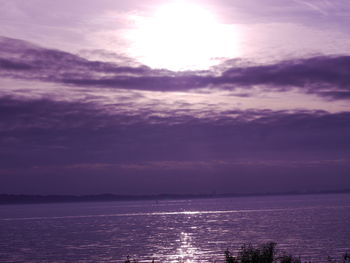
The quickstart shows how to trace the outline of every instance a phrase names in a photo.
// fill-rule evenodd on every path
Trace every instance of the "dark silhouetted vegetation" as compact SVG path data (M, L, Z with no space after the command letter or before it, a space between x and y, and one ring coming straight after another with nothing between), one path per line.
M300 258L295 257L291 255L284 254L280 256L277 255L276 248L277 244L273 242L269 242L259 246L255 247L251 244L244 244L238 252L237 256L233 256L231 252L228 250L225 251L225 259L226 263L284 263L301 263Z
M276 246L277 244L273 242L269 242L258 246L254 246L251 244L244 244L237 253L238 254L234 255L227 249L224 253L225 257L225 263L311 263L309 262L302 262L301 258L293 256L289 254L281 253L277 253ZM329 257L328 258L328 263L350 263L350 252L343 254L342 261L337 261ZM131 260L130 256L128 256L124 263L137 263L137 260ZM153 259L151 263L158 263ZM221 261L216 261L214 262L218 263ZM326 258L322 260L323 262ZM317 261L313 263L318 263ZM158 262L161 263L161 261Z
M343 257L343 262L346 263L350 263L350 252L348 252L344 254Z

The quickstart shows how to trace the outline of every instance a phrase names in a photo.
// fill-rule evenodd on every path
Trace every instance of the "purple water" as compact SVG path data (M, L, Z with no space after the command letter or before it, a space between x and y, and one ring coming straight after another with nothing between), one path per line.
M128 254L140 261L151 261L153 257L159 262L210 262L223 260L223 252L228 248L235 252L244 242L260 243L268 241L278 242L278 249L300 256L303 261L326 262L328 254L338 260L344 252L350 250L350 195L346 194L328 195L279 196L165 201L99 202L89 203L14 205L0 205L0 262L123 262Z

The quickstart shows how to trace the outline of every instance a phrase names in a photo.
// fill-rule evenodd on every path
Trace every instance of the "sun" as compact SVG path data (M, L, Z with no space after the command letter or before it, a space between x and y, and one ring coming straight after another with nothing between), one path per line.
M216 16L207 9L194 3L178 1L159 6L150 17L137 16L133 16L135 27L128 33L127 37L130 42L129 52L131 56L136 57L140 62L153 68L163 68L176 71L206 69L218 63L224 58L233 58L240 55L240 48L239 44L240 34L238 27L231 25L226 25L218 22Z

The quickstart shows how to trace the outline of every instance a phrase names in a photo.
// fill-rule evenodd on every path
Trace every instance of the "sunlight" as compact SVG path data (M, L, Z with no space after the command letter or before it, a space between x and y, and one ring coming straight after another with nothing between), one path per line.
M236 57L240 54L239 41L241 34L238 27L233 25L227 25L219 23L214 15L205 8L192 3L181 1L177 1L158 7L151 17L133 16L132 18L136 26L127 36L130 42L130 53L142 63L154 68L164 68L172 70L178 70L205 69L216 64L226 58L232 58Z
M179 258L175 259L181 261L179 262L189 263L193 263L195 255L199 253L199 252L192 244L191 235L187 233L183 232L181 232L180 236L179 245L180 245L178 249L177 250L177 257Z

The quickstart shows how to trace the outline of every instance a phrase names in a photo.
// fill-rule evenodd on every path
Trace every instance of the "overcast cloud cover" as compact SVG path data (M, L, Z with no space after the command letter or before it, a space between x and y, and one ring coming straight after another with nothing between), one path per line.
M127 45L122 33L131 26L124 21L129 13L145 15L161 1L146 1L142 5L136 1L85 1L50 3L53 12L44 12L48 7L48 1L1 1L0 50L0 193L59 194L119 193L126 194L162 193L259 192L325 190L338 190L350 188L350 56L349 5L344 1L290 1L283 6L275 0L199 2L213 7L226 24L239 24L248 32L244 40L246 47L241 57L228 58L212 68L181 71L151 67L143 64L127 52ZM110 24L112 20L116 22L114 30Z

